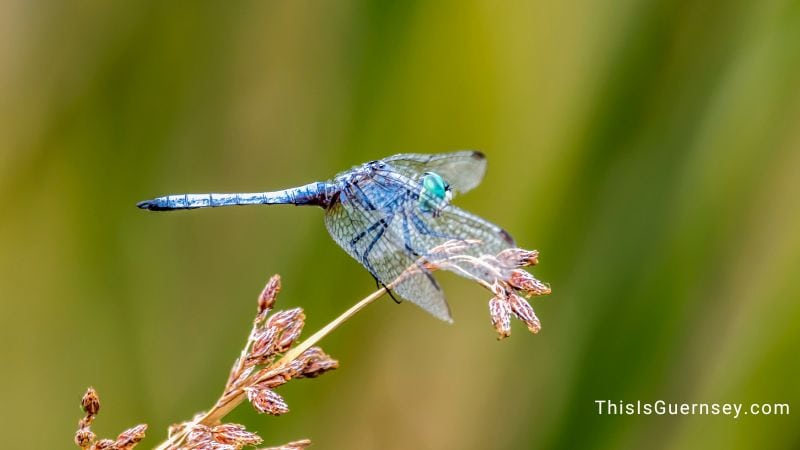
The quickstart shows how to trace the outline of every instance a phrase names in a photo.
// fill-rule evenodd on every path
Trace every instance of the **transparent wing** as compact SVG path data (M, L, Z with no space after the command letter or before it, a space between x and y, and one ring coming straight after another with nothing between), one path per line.
M470 241L469 245L464 246L457 257L449 258L444 268L467 278L480 278L490 283L498 276L492 272L487 272L487 266L480 263L486 257L493 257L503 250L515 246L513 238L503 229L477 216L452 205L447 205L438 217L412 209L407 212L408 221L412 229L411 236L416 245L430 250L449 241Z
M454 259L448 256L446 268L462 276L492 281L493 277L480 262L484 256L493 256L505 249L514 246L513 239L501 228L481 218L449 204L435 215L430 211L423 211L420 206L418 193L420 189L418 181L388 168L373 172L369 179L360 178L344 183L337 202L326 210L325 221L327 229L338 245L370 271L375 278L386 285L392 285L395 292L443 320L450 321L449 309L437 282L424 266L425 262L437 263L445 255L433 253L433 249L449 241L471 241Z
M433 154L398 154L382 160L387 163L396 171L411 179L416 179L422 174L429 171L437 173L447 181L455 192L460 193L466 192L476 187L481 181L486 169L486 159L483 153L476 151L461 151L460 152Z
M393 291L402 297L421 307L436 317L448 322L452 321L448 305L438 284L429 271L421 265L420 258L408 249L402 236L401 222L397 221L392 210L381 211L372 209L356 196L343 194L338 202L326 210L325 219L326 227L336 243L361 264L378 280L385 285L393 284L402 274L402 280L392 286Z
M449 258L444 267L468 278L479 277L490 283L498 274L486 272L487 265L479 263L486 257L493 257L502 250L515 246L513 238L502 228L480 217L458 208L451 204L447 205L437 214L421 210L415 193L419 190L418 182L401 177L389 171L380 171L372 177L375 182L385 186L396 184L395 190L403 190L409 193L395 209L394 216L400 230L397 235L401 236L405 244L430 261L436 263L437 256L430 253L435 248L449 241L470 241L459 253L458 258Z

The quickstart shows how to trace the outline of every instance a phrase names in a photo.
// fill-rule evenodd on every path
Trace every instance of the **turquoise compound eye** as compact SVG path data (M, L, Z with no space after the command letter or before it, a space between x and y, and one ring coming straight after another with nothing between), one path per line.
M447 185L443 178L437 174L429 172L424 175L422 182L422 188L425 194L437 200L444 200L446 193Z
M420 207L422 211L436 213L444 207L449 198L449 184L439 175L432 172L426 172L422 178L422 186L420 196Z

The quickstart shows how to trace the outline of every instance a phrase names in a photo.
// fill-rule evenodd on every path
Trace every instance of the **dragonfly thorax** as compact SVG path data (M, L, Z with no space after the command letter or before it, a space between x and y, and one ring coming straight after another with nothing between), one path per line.
M451 200L452 194L449 184L439 175L433 172L426 172L421 179L421 188L419 196L419 206L422 211L431 213L435 216L438 216L440 212Z

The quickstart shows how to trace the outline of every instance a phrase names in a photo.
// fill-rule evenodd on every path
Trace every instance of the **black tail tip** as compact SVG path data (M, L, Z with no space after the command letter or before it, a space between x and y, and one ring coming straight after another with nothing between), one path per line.
M137 207L141 209L155 211L163 209L161 208L152 200L144 200L146 201L141 201L136 204Z

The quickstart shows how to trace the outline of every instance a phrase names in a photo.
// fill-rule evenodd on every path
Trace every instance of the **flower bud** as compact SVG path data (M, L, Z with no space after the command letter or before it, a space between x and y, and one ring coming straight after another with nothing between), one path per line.
M498 340L510 336L511 332L511 326L510 322L511 308L508 302L504 299L497 297L495 297L489 300L489 308L492 325L493 325L498 334Z
M100 406L99 398L95 390L90 386L82 398L81 402L81 406L84 412L89 416L95 416L99 412Z
M276 300L277 295L281 289L280 276L276 274L272 276L260 294L258 301L258 315L260 316L268 310L273 308Z

